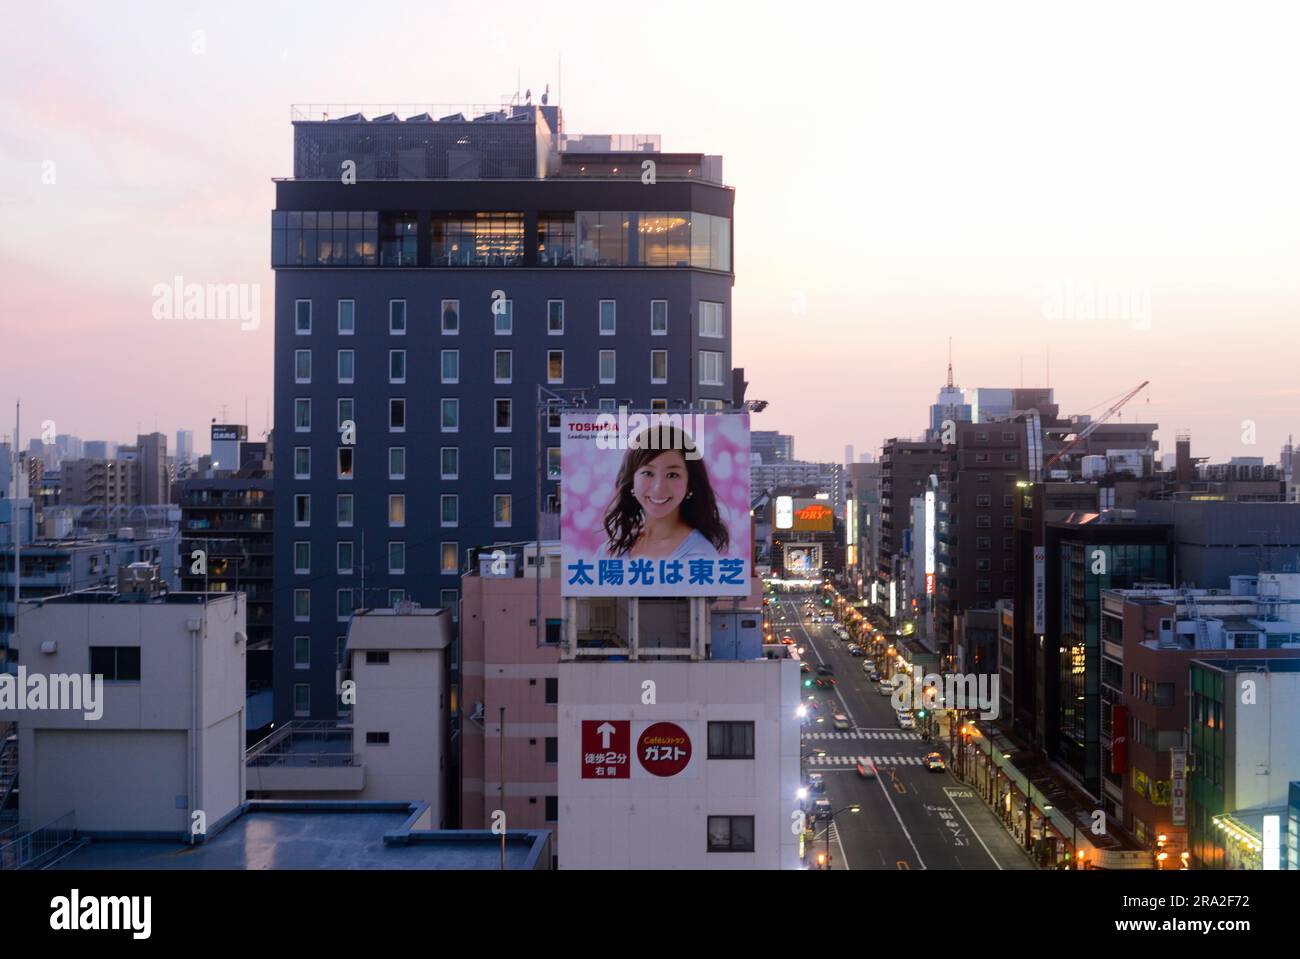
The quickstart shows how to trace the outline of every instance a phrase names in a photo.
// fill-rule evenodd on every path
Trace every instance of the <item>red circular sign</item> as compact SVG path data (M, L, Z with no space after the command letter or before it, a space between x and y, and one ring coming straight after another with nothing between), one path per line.
M691 743L688 735L680 726L669 722L658 722L650 725L639 736L637 746L637 756L642 767L655 776L670 777L683 771L691 759Z

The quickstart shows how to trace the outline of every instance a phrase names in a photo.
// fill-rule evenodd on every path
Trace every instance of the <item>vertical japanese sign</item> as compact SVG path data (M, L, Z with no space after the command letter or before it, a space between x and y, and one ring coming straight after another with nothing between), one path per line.
M561 524L562 594L567 597L616 596L746 596L752 575L751 519L749 505L750 443L748 414L630 414L623 408L617 413L567 413L561 420L561 471L563 487Z
M631 764L630 760L631 744L630 720L582 720L581 725L581 779L630 779Z
M1186 817L1186 750L1181 748L1171 749L1172 808L1171 813L1171 819L1172 825L1179 826L1185 825Z
M1045 621L1045 576L1046 554L1045 547L1033 547L1033 611L1034 619L1033 632L1040 635L1046 632Z

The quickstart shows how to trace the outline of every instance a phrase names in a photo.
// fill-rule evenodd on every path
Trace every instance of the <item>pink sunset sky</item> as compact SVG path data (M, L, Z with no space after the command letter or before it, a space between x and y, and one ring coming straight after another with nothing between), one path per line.
M46 419L84 439L132 440L137 431L192 429L206 452L206 423L223 414L261 433L272 394L271 178L291 174L290 104L308 102L496 103L519 87L550 88L571 132L662 133L664 148L723 154L726 181L736 189L733 359L770 407L752 425L794 433L800 458L840 460L845 443L874 453L885 436L919 434L944 376L951 335L958 386L1017 386L1043 384L1047 357L1063 411L1083 411L1150 378L1123 418L1160 422L1162 448L1172 450L1174 430L1190 428L1196 455L1276 457L1289 432L1300 432L1300 390L1293 350L1300 307L1300 129L1293 120L1300 75L1294 6L1284 3L676 3L633 4L248 2L10 5L0 41L6 80L0 92L0 425L9 434L15 396L23 399L23 447ZM154 319L151 289L178 276L189 282L262 284L263 324Z

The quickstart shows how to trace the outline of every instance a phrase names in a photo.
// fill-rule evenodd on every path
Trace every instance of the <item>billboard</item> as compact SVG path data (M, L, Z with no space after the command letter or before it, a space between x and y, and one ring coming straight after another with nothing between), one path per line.
M822 568L821 545L812 543L786 543L783 550L783 563L787 576L798 578L806 578L818 576Z
M807 532L829 532L834 530L834 511L825 501L814 499L795 499L794 504L793 523L791 527L794 531Z
M1042 635L1045 631L1045 577L1046 551L1045 547L1033 547L1033 633Z
M794 521L793 511L794 513L793 497L786 495L776 497L775 504L774 528L784 530L792 529Z
M750 463L749 419L747 414L631 413L622 407L618 413L565 413L561 419L561 551L564 570L560 592L567 597L623 596L656 597L687 596L747 596L753 571L749 501Z

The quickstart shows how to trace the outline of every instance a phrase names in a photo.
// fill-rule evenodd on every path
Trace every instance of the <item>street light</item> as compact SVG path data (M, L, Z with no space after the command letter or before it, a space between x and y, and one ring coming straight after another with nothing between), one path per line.
M820 869L828 869L831 858L829 848L829 830L835 816L846 811L857 813L861 810L860 804L852 804L833 811L827 810L819 811L818 818L826 822L826 826L823 834L825 850L818 858L818 865Z

